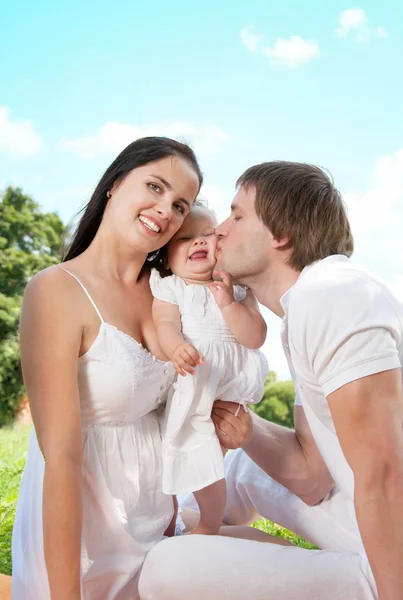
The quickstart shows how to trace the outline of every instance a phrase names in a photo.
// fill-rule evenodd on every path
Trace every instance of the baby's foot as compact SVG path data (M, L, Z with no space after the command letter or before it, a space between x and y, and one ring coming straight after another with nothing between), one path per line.
M199 525L195 528L186 534L187 535L193 534L206 535L217 535L219 532L219 528L215 528L207 525L205 524L199 523Z

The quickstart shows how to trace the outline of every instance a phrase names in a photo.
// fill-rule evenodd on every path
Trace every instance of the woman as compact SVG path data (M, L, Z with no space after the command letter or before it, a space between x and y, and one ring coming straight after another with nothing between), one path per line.
M86 208L64 262L35 275L26 288L21 319L21 353L24 377L35 427L31 438L26 466L21 486L13 536L13 600L126 600L138 598L137 582L140 568L148 551L172 529L174 510L173 498L162 493L160 435L156 409L163 403L174 374L171 364L166 363L159 347L151 313L152 298L149 286L149 257L165 244L181 226L202 184L202 175L193 151L187 146L166 138L149 137L135 141L121 153L104 174Z

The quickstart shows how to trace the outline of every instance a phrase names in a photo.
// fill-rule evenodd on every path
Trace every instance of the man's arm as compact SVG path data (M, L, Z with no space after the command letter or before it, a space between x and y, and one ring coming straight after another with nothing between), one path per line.
M267 421L253 414L253 434L250 430L252 425L242 412L235 416L239 408L237 404L217 401L214 406L213 413L213 419L220 442L224 447L237 447L241 445L250 458L264 470L270 476L302 499L307 504L314 505L321 501L333 488L334 483L313 439L303 408L295 405L294 415L295 431Z
M359 379L345 385L327 396L339 440L345 456L354 474L355 486L355 507L357 519L366 552L375 577L380 600L403 600L403 405L402 374L401 369L393 369Z

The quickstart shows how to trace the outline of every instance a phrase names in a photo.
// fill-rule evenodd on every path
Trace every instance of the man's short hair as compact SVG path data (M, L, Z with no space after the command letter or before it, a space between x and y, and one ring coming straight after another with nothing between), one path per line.
M350 257L354 248L353 238L345 207L340 193L335 187L331 178L321 168L309 164L283 161L260 163L246 170L237 181L237 186L247 189L252 187L256 189L255 209L257 214L277 240L288 236L289 242L286 247L290 252L288 264L298 271L313 262L334 254L342 254Z

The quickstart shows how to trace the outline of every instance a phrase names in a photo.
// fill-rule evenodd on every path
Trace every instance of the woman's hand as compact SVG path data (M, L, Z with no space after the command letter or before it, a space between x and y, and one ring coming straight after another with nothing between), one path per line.
M252 437L253 431L253 421L250 413L245 411L238 403L226 402L218 400L213 404L212 419L214 423L217 436L221 445L228 449L236 449L241 447L248 443Z

